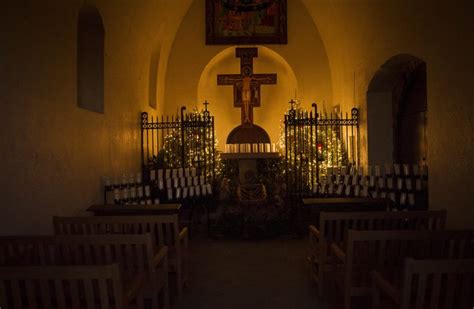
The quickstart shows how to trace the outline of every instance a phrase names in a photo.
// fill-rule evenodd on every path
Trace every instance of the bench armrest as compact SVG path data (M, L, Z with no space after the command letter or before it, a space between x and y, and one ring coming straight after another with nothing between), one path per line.
M180 241L183 241L185 239L187 242L188 234L188 227L184 227L180 232L178 237Z
M372 271L371 274L373 282L375 288L379 289L398 305L400 304L400 291L384 278L383 275L376 271Z
M146 272L142 272L135 275L129 283L128 281L124 287L123 286L124 290L123 300L125 305L127 306L133 302L141 292L140 292L145 285L146 279Z
M320 237L321 239L321 234L319 230L313 225L310 225L309 228L310 238L311 236L319 239Z
M164 262L168 255L168 247L166 246L164 246L159 249L159 251L154 255L153 260L153 264L156 268L157 267Z
M341 262L345 263L346 261L346 255L338 245L334 243L333 242L330 246L332 252Z

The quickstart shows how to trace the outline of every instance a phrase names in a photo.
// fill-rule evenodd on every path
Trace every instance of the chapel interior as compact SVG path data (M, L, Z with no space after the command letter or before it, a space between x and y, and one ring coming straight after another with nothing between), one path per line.
M0 64L1 139L0 274L0 308L350 308L474 308L474 137L474 2L467 0L454 1L428 0L7 0L1 5ZM258 17L259 29L276 31L269 40L255 35L233 36L233 28L222 32L217 23L237 28L247 21L242 16ZM103 248L87 257L95 245Z

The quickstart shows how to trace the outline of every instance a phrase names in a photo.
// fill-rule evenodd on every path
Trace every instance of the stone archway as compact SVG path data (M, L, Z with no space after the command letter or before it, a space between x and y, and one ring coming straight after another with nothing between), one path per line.
M420 59L411 55L402 54L393 57L383 64L371 80L367 93L368 156L369 165L397 162L402 163L418 163L427 159L427 138L426 134L427 122L426 68L426 63Z

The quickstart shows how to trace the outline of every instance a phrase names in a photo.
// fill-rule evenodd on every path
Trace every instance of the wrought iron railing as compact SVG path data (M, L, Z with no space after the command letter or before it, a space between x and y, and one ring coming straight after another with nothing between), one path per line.
M149 170L165 169L188 168L196 168L199 174L206 177L206 182L210 180L214 180L215 174L215 147L214 118L207 109L207 101L204 112L195 112L185 113L186 107L181 107L181 112L179 116L155 117L149 117L145 111L141 115L141 151L143 175L149 175Z
M288 195L298 197L311 195L315 190L320 178L328 173L329 169L339 169L346 166L359 166L360 162L359 112L357 108L353 108L350 113L329 113L319 114L316 103L312 103L313 110L309 112L296 107L294 103L284 118L285 132L285 169Z

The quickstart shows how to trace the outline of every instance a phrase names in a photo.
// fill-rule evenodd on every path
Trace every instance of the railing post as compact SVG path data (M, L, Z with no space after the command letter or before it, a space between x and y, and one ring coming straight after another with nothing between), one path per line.
M184 111L186 110L186 106L182 106L180 115L181 115L181 139L181 166L182 168L186 167L185 160L185 122Z
M316 148L316 183L319 184L319 155L318 142L319 144L318 137L318 119L319 117L317 108L317 104L315 102L311 105L314 109L314 123L313 123L315 131L315 145L314 145Z

